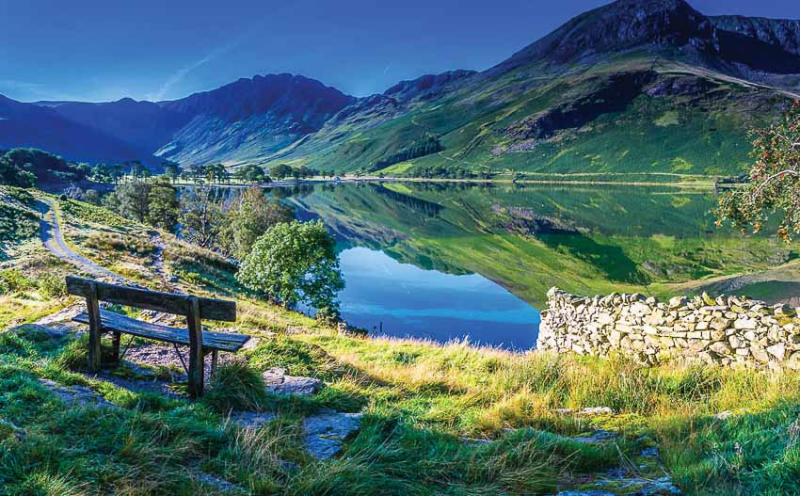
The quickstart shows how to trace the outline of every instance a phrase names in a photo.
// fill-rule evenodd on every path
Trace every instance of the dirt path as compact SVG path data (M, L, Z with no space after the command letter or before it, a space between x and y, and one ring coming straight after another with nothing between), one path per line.
M37 209L43 214L40 223L40 237L46 249L62 260L68 262L97 277L108 279L117 284L132 284L132 282L104 268L92 261L78 254L66 244L56 213L56 207L52 200L45 198L37 199Z

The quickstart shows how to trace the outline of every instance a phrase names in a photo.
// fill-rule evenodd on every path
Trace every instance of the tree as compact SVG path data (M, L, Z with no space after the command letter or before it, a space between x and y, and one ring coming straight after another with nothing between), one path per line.
M223 221L223 215L219 203L215 201L212 188L208 186L196 186L185 191L181 197L181 211L180 219L183 237L189 242L205 248L212 248L217 241Z
M2 157L0 157L0 184L4 184L14 186L25 188L29 188L34 186L36 181L36 176L30 171L16 165Z
M143 166L141 162L137 160L132 162L131 169L131 175L135 178L145 178L151 176L149 169Z
M220 243L224 251L238 260L243 260L250 252L257 239L271 227L280 223L290 222L293 218L291 209L276 199L267 196L261 188L255 187L249 187L243 191L229 206L226 212L226 218L220 237Z
M180 174L180 169L178 165L173 163L165 163L164 166L165 175L173 184Z
M270 169L269 175L274 178L280 180L284 179L292 175L293 169L287 165L283 164L278 164Z
M783 212L777 233L787 241L800 232L800 102L795 101L779 122L764 129L753 131L753 150L750 155L756 160L750 171L749 182L743 187L729 191L720 197L718 207L715 212L718 227L727 221L744 230L749 226L756 232L760 231L772 213Z
M113 195L116 196L116 201L119 205L117 211L122 215L128 218L134 219L140 222L145 222L149 212L149 206L150 200L149 196L152 186L149 182L137 179L125 182L119 185ZM110 203L115 203L111 200Z
M237 178L243 181L254 183L261 183L268 182L266 173L263 168L253 164L249 164L242 167L236 171Z
M156 227L169 232L173 232L177 224L180 211L180 205L177 194L177 190L170 183L168 179L162 179L152 184L148 197L149 201L149 210L147 216L147 222Z
M339 305L337 294L345 286L335 248L335 240L325 229L321 222L304 222L295 221L275 225L256 241L252 251L244 259L236 278L247 288L270 297L288 307L293 307L299 303L311 306L326 315L337 314Z

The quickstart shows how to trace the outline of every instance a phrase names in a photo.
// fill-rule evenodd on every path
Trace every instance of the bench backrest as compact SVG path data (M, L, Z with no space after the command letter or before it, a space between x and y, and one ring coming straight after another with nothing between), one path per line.
M236 322L236 302L230 301L158 292L100 282L67 275L66 282L68 294L90 298L92 295L92 284L95 288L97 300L101 301L188 317L191 300L195 299L199 307L199 317L203 319L232 322Z

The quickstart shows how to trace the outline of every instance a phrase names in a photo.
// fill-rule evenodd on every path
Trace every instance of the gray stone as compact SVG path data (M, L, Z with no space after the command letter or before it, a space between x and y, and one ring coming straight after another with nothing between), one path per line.
M307 377L292 376L286 375L285 369L280 367L275 367L264 372L262 376L265 382L267 391L275 394L307 396L315 394L323 387L323 383L318 379Z
M277 414L271 413L241 412L235 412L230 415L230 420L241 428L246 429L256 429L276 418L277 418Z
M785 367L794 370L800 370L800 351L799 351L792 354L789 359L784 362Z
M306 418L303 423L305 432L304 441L307 451L314 457L320 460L330 459L341 451L344 440L359 429L362 417L361 413L326 413Z
M215 476L203 472L195 473L195 479L199 482L213 488L216 494L245 494L246 492L242 487Z
M599 406L597 407L589 407L581 409L576 414L584 416L609 415L614 415L614 410L609 407L603 406Z
M674 309L685 306L687 302L687 298L683 296L678 296L671 298L669 301L669 307L670 309Z
M721 342L715 342L710 345L709 349L721 355L732 354L732 349L727 343L719 341Z
M783 361L785 357L785 346L783 343L779 343L772 346L767 347L767 352L773 356L779 361Z
M117 408L117 405L107 401L99 394L87 387L83 386L62 386L51 380L47 379L39 379L39 382L56 395L61 400L67 403L78 406L85 406Z
M718 413L714 415L714 418L720 420L726 420L733 415L733 411L727 410Z

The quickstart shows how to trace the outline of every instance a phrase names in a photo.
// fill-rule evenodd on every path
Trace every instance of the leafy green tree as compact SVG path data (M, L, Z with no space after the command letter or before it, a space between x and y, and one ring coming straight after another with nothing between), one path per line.
M229 205L226 214L226 218L220 237L220 243L224 252L239 260L243 260L250 252L257 239L274 225L291 221L293 217L291 209L276 199L267 196L260 187L249 187L241 192Z
M254 183L262 183L269 182L267 174L262 167L254 164L249 164L242 167L236 171L236 175L239 180Z
M278 164L270 169L270 176L278 180L282 180L292 175L293 170L290 166L283 164Z
M178 199L177 190L170 183L168 179L162 179L152 184L148 197L149 199L149 209L147 215L147 222L156 227L172 233L175 230L178 220L180 212L180 204Z
M189 242L205 248L212 248L216 245L224 220L224 216L219 202L215 200L213 187L205 186L196 186L186 190L181 196L181 211L180 220L183 237Z
M177 178L179 177L180 173L180 169L178 165L173 163L165 163L164 170L164 174L170 181L174 183Z
M337 295L345 286L335 248L335 240L325 229L321 222L295 222L276 224L256 241L252 251L244 259L236 278L246 287L259 293L264 294L288 307L293 307L299 303L309 305L329 316L338 311L339 303Z
M0 157L0 184L29 188L34 186L36 181L36 176L30 171L16 165L2 157Z
M137 160L132 162L131 169L131 174L134 178L138 178L140 179L150 177L151 173L141 162Z
M743 230L750 226L755 233L761 230L772 213L781 212L782 216L778 229L778 235L788 241L800 232L800 102L796 101L778 123L763 129L753 131L753 149L750 155L756 160L749 173L749 182L743 187L730 190L721 196L716 211L717 225L721 226L726 220Z
M116 196L116 201L111 201L109 204L118 203L117 212L128 218L134 219L140 222L145 222L148 216L149 212L151 184L145 181L138 179L124 182L119 185L113 195Z

